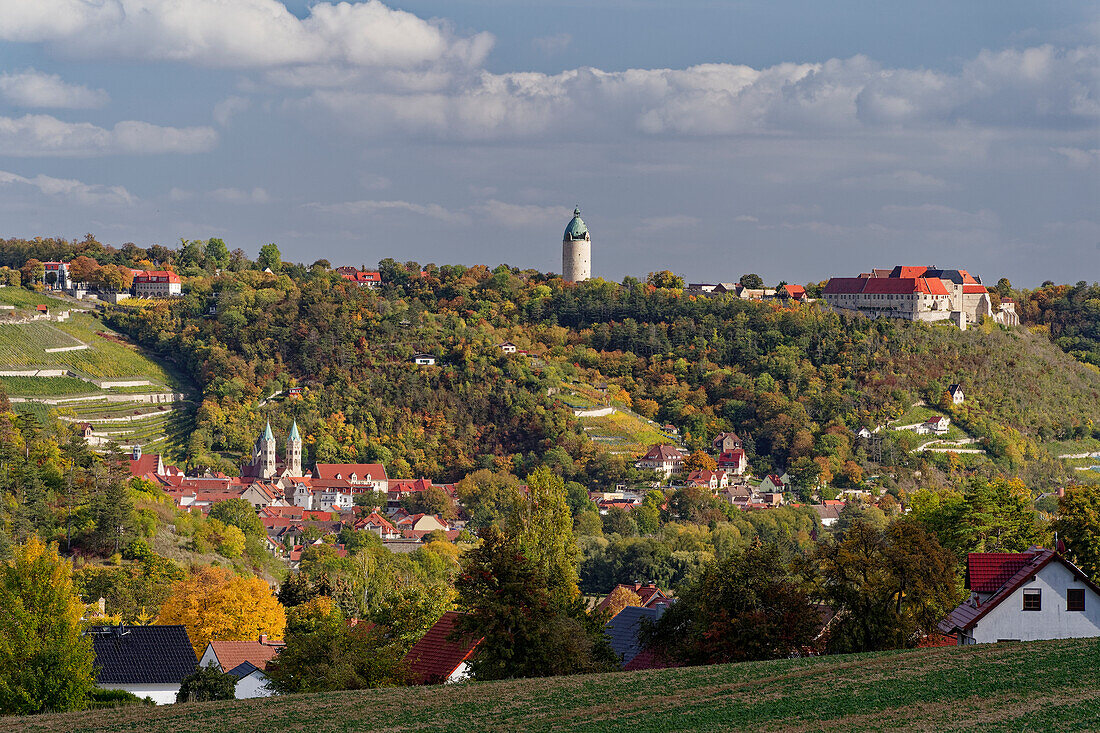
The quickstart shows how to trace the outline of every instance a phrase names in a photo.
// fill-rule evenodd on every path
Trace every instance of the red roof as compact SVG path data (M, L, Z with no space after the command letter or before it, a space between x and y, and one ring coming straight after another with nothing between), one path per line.
M209 641L223 672L227 672L245 661L249 662L261 670L265 669L267 662L275 656L279 649L286 645L282 642L240 641Z
M824 289L824 294L908 294L919 293L935 295L949 295L950 293L939 278L907 277L876 278L831 278Z
M458 668L462 663L470 658L480 641L466 638L456 642L449 639L461 614L453 610L444 614L410 650L405 657L411 680L416 684L437 684L445 682Z
M129 463L131 475L137 477L143 476L149 473L156 473L158 467L159 457L157 454L144 454L137 460L130 460Z
M979 284L963 283L963 294L984 294L988 292L987 288L983 285Z
M1033 556L1031 553L970 553L967 558L966 587L971 590L981 593L994 593L1022 568L1030 564Z
M360 480L369 475L374 480L388 480L383 464L338 464L316 463L317 478L325 480L337 479L339 473L339 478L348 479L353 472Z
M641 607L648 607L657 601L670 597L654 583L645 584L639 583L631 584L618 584L616 588L622 587L635 593L641 598ZM602 599L597 606L597 610L604 610L607 606L611 593L610 593Z
M134 283L140 282L144 283L153 282L161 282L180 283L181 281L177 273L169 271L135 271Z
M899 266L894 267L890 273L890 278L922 278L929 268L926 266Z
M806 291L804 287L799 285L792 285L788 284L783 286L783 289L789 298L800 299L806 295Z
M359 283L381 283L380 273L376 271L348 271L348 268L341 267L337 270L343 278L349 281Z
M735 450L722 452L717 461L720 467L726 464L740 464L744 459L745 453L743 449L733 449Z
M683 453L676 447L669 445L652 445L642 458L653 460L674 460L678 458L683 458Z

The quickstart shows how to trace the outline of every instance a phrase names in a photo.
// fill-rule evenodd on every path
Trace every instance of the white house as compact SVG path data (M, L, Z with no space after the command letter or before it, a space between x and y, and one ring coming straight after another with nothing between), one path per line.
M196 670L197 660L184 626L178 625L120 626L91 626L84 633L91 636L95 653L96 685L102 689L124 690L142 698L149 697L158 705L175 703L182 681Z
M515 344L509 341L499 344L499 347L503 353L508 354L513 354L517 352L517 348Z
M420 353L411 356L412 363L419 365L435 365L436 359L433 355Z
M679 473L682 469L685 456L684 452L674 446L668 445L653 445L641 459L636 464L636 468L649 469L666 479L670 478L675 473Z
M720 469L728 470L731 474L740 476L744 474L747 467L747 457L743 449L739 448L724 451L720 454L717 460L717 464Z
M1054 551L1034 547L1023 553L970 553L967 563L966 585L971 591L971 597L954 609L938 626L945 634L956 634L959 645L1014 640L1023 641L1100 636L1100 589L1077 567Z
M948 392L951 397L953 404L959 405L964 403L965 397L961 384L951 384L948 388Z
M281 642L269 641L266 634L259 636L258 641L210 641L198 664L204 667L214 663L221 671L231 674L237 679L235 691L235 699L242 699L269 696L273 694L267 685L268 679L264 672L267 664L285 644Z

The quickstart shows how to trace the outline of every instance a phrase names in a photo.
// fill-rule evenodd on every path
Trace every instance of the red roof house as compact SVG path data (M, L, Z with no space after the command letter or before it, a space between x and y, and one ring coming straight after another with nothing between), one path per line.
M413 684L438 684L459 681L468 677L468 664L481 640L464 638L459 641L452 641L450 637L455 630L457 621L461 616L459 612L451 611L444 614L409 651L404 658Z

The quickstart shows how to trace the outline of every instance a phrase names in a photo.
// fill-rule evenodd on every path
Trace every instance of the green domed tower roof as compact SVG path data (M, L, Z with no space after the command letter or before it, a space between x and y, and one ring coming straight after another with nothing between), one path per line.
M566 229L563 237L566 241L577 240L584 240L588 234L588 229L582 218L581 220L579 207L574 209L574 214Z

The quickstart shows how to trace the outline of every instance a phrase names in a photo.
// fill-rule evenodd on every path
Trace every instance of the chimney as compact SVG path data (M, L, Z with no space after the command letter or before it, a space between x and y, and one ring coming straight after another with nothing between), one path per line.
M659 620L663 615L667 609L669 605L669 603L665 601L660 601L655 603L653 607L655 611L655 620Z
M262 644L268 644L268 635L266 634L260 634L259 637L259 643Z

